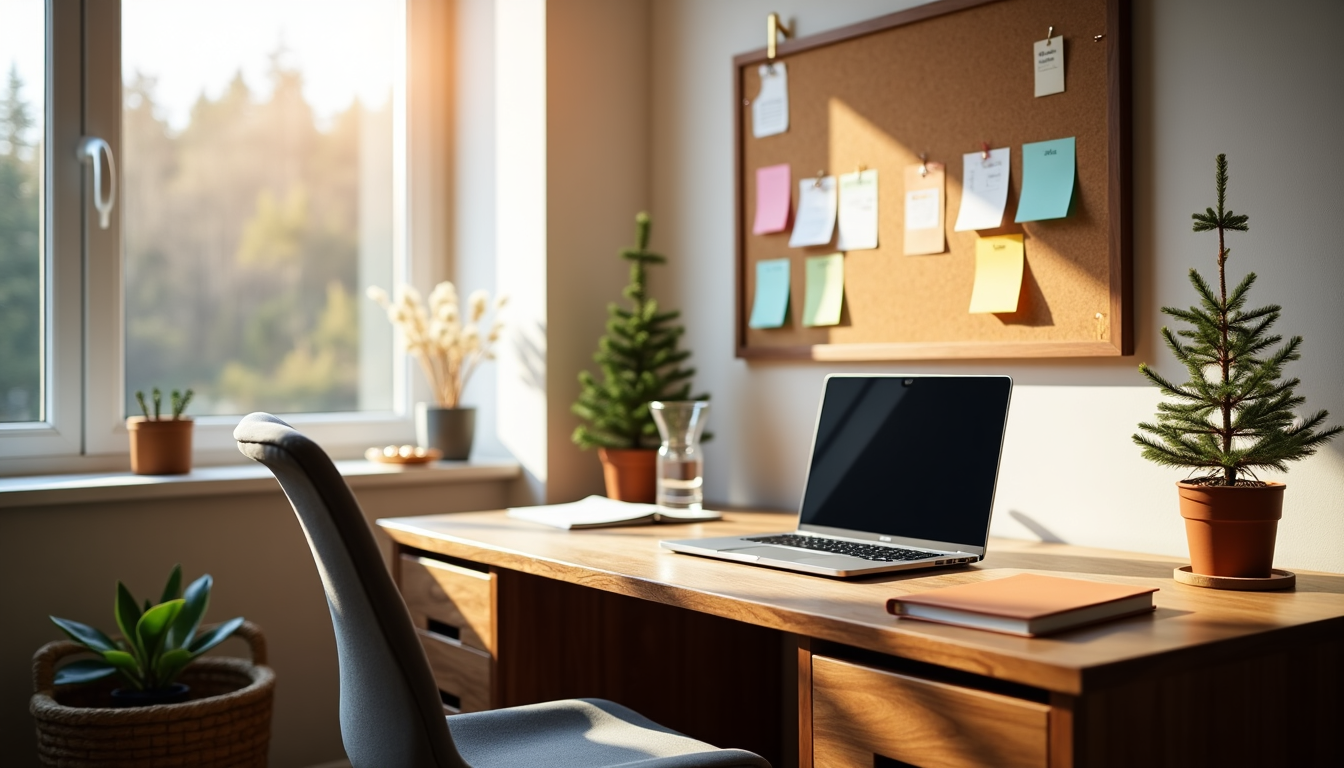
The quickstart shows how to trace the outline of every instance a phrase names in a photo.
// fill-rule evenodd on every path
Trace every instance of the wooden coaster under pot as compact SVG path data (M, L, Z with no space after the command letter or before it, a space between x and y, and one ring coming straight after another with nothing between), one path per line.
M1189 565L1174 569L1173 577L1177 582L1198 587L1216 589L1246 591L1267 591L1291 589L1295 587L1295 573L1286 570L1272 569L1270 577L1220 577L1193 573Z

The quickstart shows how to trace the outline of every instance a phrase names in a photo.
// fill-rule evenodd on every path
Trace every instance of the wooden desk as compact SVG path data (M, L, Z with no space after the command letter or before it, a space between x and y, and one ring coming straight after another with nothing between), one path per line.
M994 540L986 560L974 567L842 581L672 553L658 547L659 539L789 530L794 515L737 512L721 522L564 532L484 512L379 520L399 549L394 568L451 709L469 710L575 696L610 697L676 729L720 745L754 749L779 766L940 766L1335 765L1344 744L1344 576L1299 572L1295 592L1237 593L1186 587L1169 578L1179 560L1054 544ZM1158 586L1156 612L1035 640L893 618L883 606L893 596L1023 571L1071 575L1107 582Z

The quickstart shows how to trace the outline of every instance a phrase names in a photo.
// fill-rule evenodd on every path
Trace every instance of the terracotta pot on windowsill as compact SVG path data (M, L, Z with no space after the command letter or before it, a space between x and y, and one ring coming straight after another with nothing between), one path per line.
M656 480L655 476L657 449L617 449L599 448L598 454L602 463L605 483L608 497L616 500L639 503L651 503L655 502Z
M1185 523L1193 573L1209 576L1264 579L1271 576L1277 524L1281 516L1285 484L1271 481L1264 486L1209 486L1179 482L1178 486L1180 497L1180 511Z
M189 418L151 420L139 415L127 419L127 426L130 438L131 471L136 474L151 475L185 474L191 471L193 419Z

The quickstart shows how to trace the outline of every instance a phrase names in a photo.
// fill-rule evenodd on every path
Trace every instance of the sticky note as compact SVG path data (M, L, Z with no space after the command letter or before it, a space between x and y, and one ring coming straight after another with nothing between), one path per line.
M1075 137L1034 143L1023 144L1023 165L1022 192L1015 221L1022 222L1062 218L1067 216L1074 184L1075 168Z
M758 70L761 82L761 90L752 103L753 135L757 138L786 133L789 123L789 113L787 75L786 66L780 61L772 64L761 65Z
M906 166L905 173L904 235L904 255L921 255L945 252L944 217L945 168L939 162Z
M834 232L837 212L837 201L836 178L831 176L799 180L798 210L789 243L790 247L825 245L831 241Z
M753 235L781 232L787 228L790 205L791 181L790 165L785 164L757 168L756 181L756 208Z
M805 300L802 322L804 326L820 326L837 325L840 321L843 298L844 268L843 254L837 253L829 255L807 258L805 268L806 277Z
M1063 48L1063 36L1055 36L1033 44L1035 75L1035 96L1039 97L1064 92L1065 86Z
M872 169L840 175L839 180L838 229L837 248L842 251L873 249L878 247L878 170Z
M1018 234L979 238L976 243L976 261L975 278L969 309L969 313L1011 313L1017 310L1024 268L1024 255L1023 236Z
M790 260L786 258L759 261L756 265L755 297L749 323L750 328L777 328L783 326L786 316L790 290Z
M964 231L997 228L1001 226L1008 193L1010 165L1010 152L1008 148L989 150L989 157L985 158L981 152L966 153L963 157L963 186L961 204L954 231Z

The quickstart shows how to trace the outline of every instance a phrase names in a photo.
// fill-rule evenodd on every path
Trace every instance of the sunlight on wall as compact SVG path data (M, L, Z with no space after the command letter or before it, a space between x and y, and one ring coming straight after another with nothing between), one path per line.
M546 321L547 317L546 76L546 4L544 0L501 0L496 7L496 147L497 179L496 202L497 285L499 292L510 296L509 332L498 354L499 438L534 480L543 484L547 477Z

